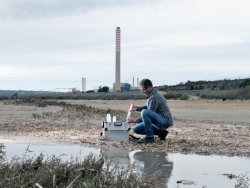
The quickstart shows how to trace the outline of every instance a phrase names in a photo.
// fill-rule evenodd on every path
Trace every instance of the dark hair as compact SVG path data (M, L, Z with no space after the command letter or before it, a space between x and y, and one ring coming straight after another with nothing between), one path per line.
M144 86L145 89L149 86L153 87L152 82L148 79L145 79L141 80L139 84L140 86Z

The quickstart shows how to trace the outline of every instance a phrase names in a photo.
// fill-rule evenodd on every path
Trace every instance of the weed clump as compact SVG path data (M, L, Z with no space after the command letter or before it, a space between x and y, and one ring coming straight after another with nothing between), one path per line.
M244 174L242 174L235 180L237 181L235 185L235 188L248 188L249 186L249 182L248 184L249 179L246 175L248 174L248 172Z
M3 148L5 148L5 147L1 142L0 145L0 165L3 163L1 162L5 160L5 151L4 153Z
M99 156L91 154L82 160L78 158L74 159L72 157L70 161L65 162L59 157L51 156L44 160L44 155L40 154L39 156L30 158L22 157L16 157L12 158L11 162L5 162L1 164L0 173L0 187L35 187L35 185L39 187L89 187L93 188L106 187L122 187L126 188L133 187L165 187L157 182L159 177L151 176L146 179L141 175L134 171L133 166L125 168L119 167L118 163L114 164L112 160L105 162L105 155L101 154Z
M186 95L178 94L171 93L167 93L169 94L165 94L163 95L165 99L172 99L177 100L178 99L183 100L187 100L190 98Z

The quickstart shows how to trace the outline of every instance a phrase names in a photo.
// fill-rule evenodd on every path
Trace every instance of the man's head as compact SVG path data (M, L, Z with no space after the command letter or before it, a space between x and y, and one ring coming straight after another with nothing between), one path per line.
M152 82L148 79L144 79L142 80L141 80L139 84L140 86L140 88L142 92L143 93L147 95L153 88Z

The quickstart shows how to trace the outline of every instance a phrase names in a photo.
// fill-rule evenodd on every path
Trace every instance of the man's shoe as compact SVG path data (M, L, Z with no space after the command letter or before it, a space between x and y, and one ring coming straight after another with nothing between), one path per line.
M162 140L166 140L166 137L168 133L168 131L164 130L166 131L160 131L160 133L158 135L158 141Z
M147 137L140 139L137 143L141 144L144 143L150 143L154 142L154 137Z

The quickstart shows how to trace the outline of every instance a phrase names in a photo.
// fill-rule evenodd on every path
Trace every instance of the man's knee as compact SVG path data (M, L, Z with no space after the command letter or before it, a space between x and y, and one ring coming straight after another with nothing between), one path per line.
M140 134L141 130L141 127L137 125L137 126L134 127L133 130L136 134Z
M134 127L133 130L137 135L138 131L136 128L136 127Z
M141 117L144 117L148 115L148 112L151 111L147 109L143 109L141 112Z

